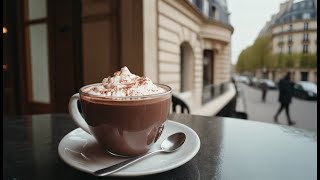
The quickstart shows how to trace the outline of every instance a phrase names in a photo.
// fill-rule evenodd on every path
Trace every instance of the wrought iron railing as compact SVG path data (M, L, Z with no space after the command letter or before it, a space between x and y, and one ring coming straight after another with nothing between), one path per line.
M212 100L218 96L222 94L228 90L230 82L226 82L228 83L223 83L219 85L212 85L214 84L208 85L203 87L202 100L202 104L204 104Z

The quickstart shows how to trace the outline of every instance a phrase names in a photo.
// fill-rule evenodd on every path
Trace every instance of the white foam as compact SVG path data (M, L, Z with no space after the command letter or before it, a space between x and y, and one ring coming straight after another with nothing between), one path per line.
M123 67L120 71L115 72L113 76L111 77L105 78L103 79L101 84L95 86L88 90L88 93L93 95L102 96L127 97L128 96L142 96L155 94L164 93L166 90L154 84L153 83L149 78L145 77L141 77L131 73L127 67Z

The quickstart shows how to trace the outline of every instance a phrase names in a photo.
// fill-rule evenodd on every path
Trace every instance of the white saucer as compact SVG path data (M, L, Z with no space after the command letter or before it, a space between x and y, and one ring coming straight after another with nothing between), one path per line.
M178 167L184 164L190 160L196 155L200 148L200 140L196 132L187 126L180 123L168 120L161 136L157 142L150 151L157 149L160 149L160 145L163 140L170 135L177 132L184 132L186 135L186 140L183 146L178 151L171 153L160 153L146 158L141 161L110 175L111 176L138 176L154 174L167 171ZM72 131L61 140L59 144L58 151L61 159L71 166L77 169L91 174L95 171L126 160L126 158L115 157L111 155L106 151L103 150L97 143L94 137L79 128Z

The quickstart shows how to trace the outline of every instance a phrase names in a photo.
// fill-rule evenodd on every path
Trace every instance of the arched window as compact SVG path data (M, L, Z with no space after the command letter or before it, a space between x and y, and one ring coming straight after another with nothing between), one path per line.
M194 69L193 71L194 63L194 55L191 47L189 43L185 42L180 45L180 86L180 90L181 92L185 92L191 90L193 85L193 81Z

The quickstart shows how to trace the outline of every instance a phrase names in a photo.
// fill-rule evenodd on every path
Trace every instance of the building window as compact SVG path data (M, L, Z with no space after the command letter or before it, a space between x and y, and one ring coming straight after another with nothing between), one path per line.
M291 23L289 26L289 31L292 31L293 29L293 25Z
M288 41L291 42L292 42L292 35L288 35Z
M308 30L308 22L305 22L304 25L304 30Z
M305 19L310 19L310 13L304 13L302 18Z
M292 52L292 46L290 44L288 47L288 53L291 54Z
M309 73L307 72L301 72L301 81L308 81L308 77Z
M27 91L29 95L28 99L33 103L49 104L51 103L50 94L50 78L49 69L50 65L49 48L49 41L48 36L49 30L47 13L48 15L47 5L47 1L35 1L29 0L25 1L27 10L25 16L26 17L24 25L25 29L24 30L26 37L26 52L28 55L26 58L28 70L26 70L30 72L30 76L27 77L29 82L31 82L30 86L28 86Z
M297 4L293 4L292 9L295 10L297 8Z
M308 36L309 38L309 34L305 33L303 36L303 41L308 41L309 40Z
M280 54L284 53L283 52L283 47L281 45L280 50Z
M278 46L283 46L284 42L283 40L283 36L281 36L283 35L279 36Z
M180 73L180 91L183 92L189 91L192 89L193 83L193 77L194 73L193 69L194 65L194 57L192 49L189 43L185 42L180 45L180 60L181 58L180 65L181 70Z
M202 9L202 0L197 0L196 2L197 6L201 11Z
M215 6L211 6L210 17L214 19L215 17L216 19L216 7Z
M303 45L303 53L308 53L308 45Z
M281 26L281 32L283 32L283 26Z

